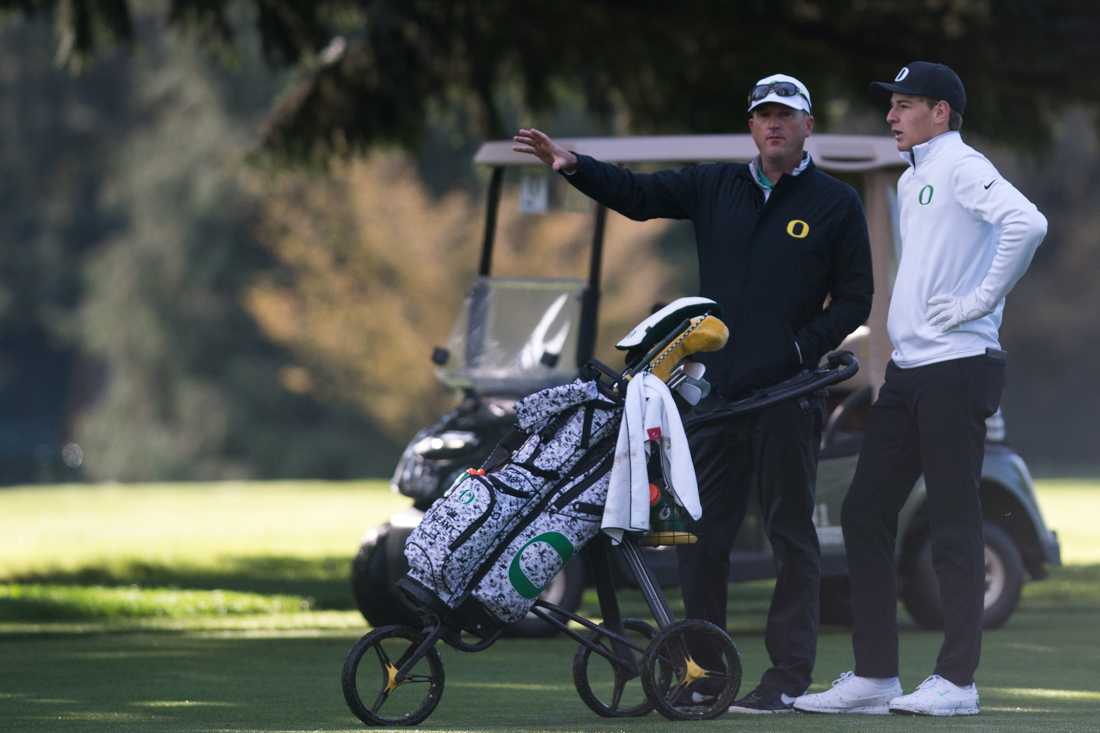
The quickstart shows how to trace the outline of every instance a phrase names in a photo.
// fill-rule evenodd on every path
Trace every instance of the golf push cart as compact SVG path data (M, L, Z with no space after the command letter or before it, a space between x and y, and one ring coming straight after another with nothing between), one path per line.
M599 306L602 254L608 211L585 199L594 216L587 279L495 277L491 275L499 205L505 193L519 195L521 212L545 213L552 186L570 187L533 158L511 151L511 140L483 143L473 162L491 169L479 269L445 346L432 354L440 381L462 394L458 406L413 436L393 473L392 488L412 499L412 506L366 532L352 566L352 589L360 611L372 626L414 623L418 620L396 594L395 585L408 569L402 552L408 535L420 522L424 512L468 467L478 466L513 425L515 400L542 388L570 382L593 355ZM891 138L820 134L807 139L807 148L819 167L851 183L861 194L868 220L876 288L870 318L839 347L856 353L862 367L856 376L830 389L817 479L815 520L822 552L822 623L850 624L847 566L839 522L841 506L855 470L866 412L882 380L891 349L884 325L898 257L895 186L902 164ZM1060 561L1058 540L1042 519L1026 463L1005 440L1005 421L999 412L989 420L982 483L986 549L985 627L1002 626L1016 609L1024 580L1043 578ZM573 139L558 141L574 150L623 165L668 167L707 161L745 162L757 152L748 134ZM901 599L915 622L931 629L942 625L942 612L932 560L923 478L918 480L900 515L897 554ZM770 548L759 518L750 510L731 555L731 581L774 578ZM577 610L586 583L584 564L576 556L543 590L542 598L569 612ZM641 550L654 577L662 585L677 584L675 553L667 548ZM525 636L557 632L557 628L531 613L508 630Z
M517 405L516 425L479 467L469 467L430 508L404 547L411 570L396 583L417 623L382 626L364 635L348 652L341 674L347 706L367 725L414 725L426 719L438 704L444 688L443 662L435 646L439 640L462 652L480 652L493 644L508 624L528 612L579 642L573 661L573 684L585 705L602 717L638 717L656 709L670 720L709 719L725 713L741 687L741 661L735 645L723 628L699 619L676 620L639 547L677 545L696 541L692 520L668 484L658 448L646 446L651 455L638 487L648 495L648 529L620 533L620 543L612 545L600 529L606 501L610 505L612 461L620 451L619 426L630 403L663 383L677 412L688 410L710 392L700 364L687 361L691 354L722 349L730 336L714 301L698 297L679 299L652 314L616 345L626 352L626 368L621 374L594 360L581 369L581 380L531 394ZM723 419L814 392L849 378L859 369L855 356L843 351L829 356L827 364L707 413L706 419ZM599 600L600 624L537 597L572 555L587 547ZM655 623L621 617L611 565L613 555L626 566L645 599ZM706 702L694 701L690 686L703 679L718 693Z

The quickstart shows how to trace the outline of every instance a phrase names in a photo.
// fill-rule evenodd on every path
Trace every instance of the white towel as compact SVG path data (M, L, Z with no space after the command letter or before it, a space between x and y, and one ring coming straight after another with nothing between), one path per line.
M628 385L601 527L614 543L620 542L624 531L647 531L649 527L649 480L647 470L648 441L653 440L660 448L664 475L676 501L696 520L702 515L696 477L685 432L674 400L666 384L654 375L645 372L634 377Z

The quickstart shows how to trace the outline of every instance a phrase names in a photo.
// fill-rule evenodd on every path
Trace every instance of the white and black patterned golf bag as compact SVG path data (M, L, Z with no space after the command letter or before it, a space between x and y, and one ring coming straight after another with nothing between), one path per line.
M410 535L403 551L411 569L399 584L420 606L431 608L479 635L524 617L542 590L573 555L599 532L622 406L601 394L595 381L579 381L539 391L518 402L516 410L517 429L505 438L480 469L471 469L430 507L419 526Z

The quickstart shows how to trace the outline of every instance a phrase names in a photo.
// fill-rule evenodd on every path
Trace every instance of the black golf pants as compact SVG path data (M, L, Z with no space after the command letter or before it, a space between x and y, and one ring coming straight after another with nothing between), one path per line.
M984 553L980 481L987 418L997 410L1004 384L1005 361L1002 351L987 355L956 359L905 370L889 363L886 378L866 423L865 440L852 484L843 506L842 523L852 588L855 673L860 676L882 678L898 675L897 597L895 555L898 514L922 471L925 478L934 568L938 578L944 613L944 638L934 672L960 686L971 684L979 662L984 591Z
M772 665L763 675L762 684L790 695L801 694L809 686L816 653L820 575L820 552L813 520L817 458L824 408L821 394L782 402L758 412L708 424L694 425L688 420L687 430L700 487L703 514L698 529L699 543L677 546L680 576L687 617L704 619L726 629L730 552L752 496L757 496L764 529L771 543L776 571L776 581L768 614L765 641ZM704 666L714 653L706 649L692 649Z

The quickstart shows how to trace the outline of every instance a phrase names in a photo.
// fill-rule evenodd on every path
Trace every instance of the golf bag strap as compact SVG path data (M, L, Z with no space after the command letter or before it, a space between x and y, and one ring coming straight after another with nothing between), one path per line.
M582 450L587 450L589 446L591 435L591 429L594 409L590 403L585 405L583 417L582 430L580 442L580 446Z
M555 480L560 478L560 473L536 466L535 462L545 446L572 417L578 410L582 410L582 431L580 445L581 450L587 450L591 441L593 416L596 410L613 411L619 408L616 404L602 400L590 400L590 401L568 408L557 415L544 427L538 432L539 440L539 447L524 461L515 461L514 465L523 468L533 475L548 480Z
M508 462L513 454L529 436L522 431L514 428L502 438L483 462L481 466L486 472L494 471Z
M532 475L542 479L552 481L556 480L560 477L560 473L556 471L541 468L535 465L533 459L523 462L516 462L512 465L522 468Z

